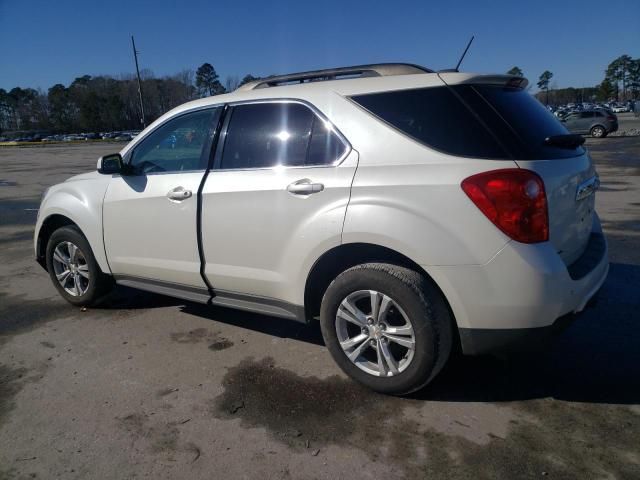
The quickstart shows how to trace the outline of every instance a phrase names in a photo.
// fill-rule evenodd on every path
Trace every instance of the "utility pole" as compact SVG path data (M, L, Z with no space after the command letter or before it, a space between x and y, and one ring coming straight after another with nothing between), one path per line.
M136 69L138 85L139 100L140 104L141 117L141 121L143 128L146 128L145 114L144 112L143 97L142 90L141 81L138 62L137 56L138 52L136 49L133 34L131 38Z

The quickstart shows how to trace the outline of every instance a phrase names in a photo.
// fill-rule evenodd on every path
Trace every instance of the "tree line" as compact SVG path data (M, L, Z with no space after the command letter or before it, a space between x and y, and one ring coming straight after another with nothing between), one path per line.
M85 75L77 78L67 86L60 84L54 85L46 91L16 87L8 91L0 88L0 134L33 132L37 131L54 133L95 132L141 129L143 122L138 96L138 84L134 75L122 75L118 77ZM144 122L148 124L173 107L197 98L225 93L258 78L248 74L241 79L237 76L228 76L223 83L212 65L204 62L196 71L186 70L175 75L156 78L150 70L142 70L141 75L145 117ZM552 72L547 70L539 76L537 86L541 91L535 95L543 102L549 104L565 104L570 102L599 101L639 99L640 95L640 58L634 59L628 55L622 55L611 62L606 69L603 81L596 87L551 89ZM524 72L516 66L506 73L524 77Z
M35 132L63 133L98 132L142 129L142 122L137 79L132 75L123 75L119 77L85 75L75 79L67 86L58 83L45 91L38 89L16 87L8 91L0 88L0 134ZM258 78L251 75L242 77L230 76L222 83L214 67L208 63L204 63L196 71L186 70L175 75L156 78L150 70L141 71L141 85L145 115L144 119L147 125L172 108L193 99L225 93Z
M635 100L640 98L640 58L634 59L630 56L625 54L613 60L608 66L604 73L604 77L601 83L594 87L580 88L571 87L559 89L551 89L552 72L546 70L538 77L537 86L540 91L535 95L538 99L547 104L557 105L569 103L596 101L620 101ZM519 67L515 66L506 73L511 75L524 76L523 72Z

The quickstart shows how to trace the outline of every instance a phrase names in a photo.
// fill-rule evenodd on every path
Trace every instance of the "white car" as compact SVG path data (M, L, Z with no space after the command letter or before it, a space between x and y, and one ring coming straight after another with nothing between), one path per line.
M625 105L617 105L612 107L612 111L615 113L625 113L630 111L629 107Z
M465 354L478 354L534 344L581 311L599 289L608 273L607 247L593 203L599 179L580 136L572 135L524 89L528 81L518 77L434 71L408 64L377 64L272 77L244 85L233 93L196 100L176 108L154 122L118 153L100 158L97 171L79 175L50 188L43 197L35 231L35 253L63 297L74 305L94 304L116 283L212 305L231 307L306 322L318 317L326 345L339 366L354 379L378 391L403 395L427 384L440 371L457 344Z

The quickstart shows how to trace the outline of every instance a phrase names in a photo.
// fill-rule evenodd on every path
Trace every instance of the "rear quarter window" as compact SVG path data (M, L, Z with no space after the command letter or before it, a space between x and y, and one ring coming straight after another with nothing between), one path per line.
M453 155L496 159L507 158L508 154L500 144L486 130L480 122L472 113L456 96L453 91L445 87L397 91L362 95L351 97L354 101L387 123L419 142L440 151Z
M521 160L567 158L585 153L582 147L566 149L545 145L545 139L550 136L569 134L563 125L538 101L527 92L521 89L490 85L455 85L352 96L352 100L385 122L421 143L432 148L451 155L476 158Z

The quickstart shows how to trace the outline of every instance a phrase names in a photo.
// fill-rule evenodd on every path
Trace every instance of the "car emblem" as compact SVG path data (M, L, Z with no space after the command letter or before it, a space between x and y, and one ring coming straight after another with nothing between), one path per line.
M578 185L576 195L576 201L579 201L589 196L594 193L598 189L600 185L600 181L598 175L594 175L594 176Z

